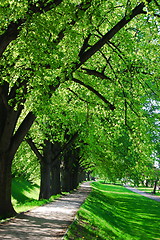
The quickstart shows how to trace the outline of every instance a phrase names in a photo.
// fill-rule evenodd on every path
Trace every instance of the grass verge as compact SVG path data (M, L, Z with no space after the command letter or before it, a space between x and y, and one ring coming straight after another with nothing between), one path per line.
M123 187L123 186L103 184L98 182L92 183L92 188L93 188L91 193L76 215L76 219L70 227L64 239L67 240L79 240L77 239L94 240L94 239L103 240L113 239L120 240L147 240L160 239L160 203L137 194L130 191Z

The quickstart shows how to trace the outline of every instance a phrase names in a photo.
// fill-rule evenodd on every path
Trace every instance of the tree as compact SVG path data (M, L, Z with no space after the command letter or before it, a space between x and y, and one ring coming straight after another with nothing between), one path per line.
M56 6L61 1L56 1L51 3L47 5L36 7L36 4L29 4L26 11L25 6L23 7L23 11L17 12L19 11L13 3L13 5L6 1L2 6L2 10L3 14L7 12L7 15L2 15L2 20L0 40L0 54L2 58L1 67L1 75L0 98L0 193L1 191L0 200L0 216L5 217L15 215L15 212L12 205L11 200L11 167L14 156L17 150L28 131L33 123L35 119L35 115L31 112L27 114L17 129L17 123L23 109L23 106L26 100L25 94L27 93L27 81L30 77L29 75L25 76L26 69L24 67L22 72L17 71L17 64L22 64L22 61L14 61L21 56L19 54L17 51L16 57L8 60L8 55L13 54L12 47L12 41L19 39L19 35L23 28L23 24L27 22L27 18L34 15L34 13L42 12L43 7L46 11ZM5 17L11 20L6 27L5 23ZM10 43L10 49L6 49ZM11 75L16 73L15 77Z
M40 188L40 192L39 199L49 199L51 195L61 193L60 167L63 157L65 153L70 147L78 136L77 132L73 134L70 139L64 141L64 132L65 126L67 122L63 123L62 121L56 122L58 117L60 121L61 113L61 112L65 113L65 111L62 107L61 111L48 116L46 111L46 117L44 111L42 116L44 116L43 120L38 118L37 119L35 126L31 129L30 134L26 139L27 142L39 160L41 172L40 177L41 181ZM37 145L41 145L41 151L39 146ZM48 106L46 110L48 110Z

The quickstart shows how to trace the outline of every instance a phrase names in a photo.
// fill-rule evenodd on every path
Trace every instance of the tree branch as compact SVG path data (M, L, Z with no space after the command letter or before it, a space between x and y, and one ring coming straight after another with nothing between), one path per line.
M76 66L76 70L77 69L84 63L92 56L104 46L110 39L114 37L114 35L118 32L128 23L136 16L143 13L143 9L145 5L144 3L141 3L133 9L131 14L130 15L130 16L125 17L121 20L109 31L98 41L91 47L80 56L80 64L79 62ZM152 0L148 0L149 3Z
M78 98L82 101L86 103L90 103L89 104L91 103L82 98L75 92L69 88L66 88L71 92Z
M25 139L26 141L29 145L39 160L42 161L43 160L43 156L39 151L32 139L33 138L27 138Z
M123 56L122 56L123 54L122 54L121 50L113 43L111 41L108 41L108 46L110 46L114 52L118 54L119 58L121 58L124 61L124 63L126 63L126 60L123 58ZM117 53L120 52L121 54ZM116 50L118 50L116 51ZM114 48L115 48L115 49ZM115 49L116 49L116 50ZM117 52L118 51L118 52ZM122 55L121 55L122 54Z
M82 55L85 51L90 45L88 43L91 36L91 34L89 34L84 40L83 44L81 48L78 56L81 57Z
M103 96L96 90L92 87L84 83L78 79L74 78L72 80L77 83L85 87L89 90L95 94L104 102L108 105L109 109L113 111L115 108L116 107L112 104L107 100L105 100L107 99Z
M8 82L4 82L4 84L0 86L0 98L3 103L3 104L7 110L8 108L9 110L8 102L7 102L9 87L9 83Z
M127 103L130 108L135 114L139 119L140 117L136 111L134 109L130 103L126 101L126 105Z
M29 130L33 123L36 118L36 116L31 112L30 111L22 122L21 124L12 138L10 150L10 155L13 157L21 143Z
M19 27L27 20L23 19L21 19L16 22L18 23L11 22L8 26L7 30L1 35L0 36L0 57L1 57L3 53L11 41L15 40L17 38L20 31L20 28Z
M98 72L98 71L85 68L80 68L83 70L85 70L88 75L93 75L97 77L100 77L102 79L106 79L112 82L114 81L109 77L100 72Z
M41 13L46 12L59 5L63 0L58 0L50 1L49 3L45 4L45 2L40 0L34 4L33 3L29 5L29 8L27 13L32 15L34 13Z

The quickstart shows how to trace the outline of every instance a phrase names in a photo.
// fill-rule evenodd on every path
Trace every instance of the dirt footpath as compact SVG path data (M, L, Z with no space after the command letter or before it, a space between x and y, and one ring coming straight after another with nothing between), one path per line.
M12 220L7 223L0 225L0 240L4 240L9 239L15 240L24 239L37 240L41 239L46 240L58 240L62 238L67 230L68 226L71 224L74 219L76 213L80 206L85 200L91 190L90 184L87 182L82 184L80 188L75 192L71 194L64 196L57 200L53 202L43 206L34 209L30 211L23 214L18 215L15 219Z

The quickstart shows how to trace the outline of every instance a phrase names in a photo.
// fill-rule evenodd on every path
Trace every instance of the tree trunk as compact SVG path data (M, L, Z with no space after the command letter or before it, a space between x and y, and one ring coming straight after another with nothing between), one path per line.
M12 161L16 152L18 149L24 137L29 130L35 120L35 116L31 112L27 114L27 115L23 120L19 126L19 127L15 132L17 122L20 116L23 106L19 105L16 111L14 110L14 106L12 107L8 105L8 101L10 93L9 94L9 85L5 82L0 88L0 115L0 130L0 217L10 217L16 214L15 210L13 208L11 200L11 185L12 181L11 174ZM13 93L12 88L10 91Z
M158 183L159 180L157 178L154 183L154 188L152 193L155 194L156 194L156 191Z
M149 187L149 180L147 179L145 183L145 186L148 187Z
M74 150L75 154L75 156L73 156L73 161L71 178L72 184L72 190L77 188L79 183L78 179L79 180L78 176L79 174L79 157L76 151L78 151L76 150L78 149Z
M86 179L86 172L85 172L81 170L81 171L78 175L78 179L79 183L85 181Z
M73 190L77 188L79 183L78 180L78 172L74 171L73 173L72 171L71 178L71 190Z
M50 164L46 163L48 162L42 161L41 162L41 178L40 189L39 200L42 199L49 199L51 195L50 182Z
M41 161L41 179L40 192L39 199L49 199L51 196L51 167L52 161L51 163L52 157L52 143L48 140L46 140L44 141L45 145L43 151L43 159Z
M56 165L52 167L51 172L51 194L54 195L61 193L61 188L60 173L60 161L59 159Z
M69 170L65 168L66 169L62 169L62 180L61 178L62 186L62 192L70 192L71 190L70 174Z
M69 148L64 155L63 169L62 180L62 191L68 192L77 188L78 184L79 184L78 180L79 168L79 157L80 149L78 148L75 149L75 147L73 144L72 148Z
M90 181L91 179L90 175L90 171L88 171L87 174L87 181Z
M61 154L60 154L62 150L62 148L61 143L57 141L57 142L52 143L52 161L51 178L51 191L52 195L55 195L61 193L61 181L60 172L61 158Z
M12 181L11 174L11 170L12 160L10 156L9 158L9 155L5 153L0 155L0 218L5 218L14 216L16 213L13 207L11 200L11 179Z

